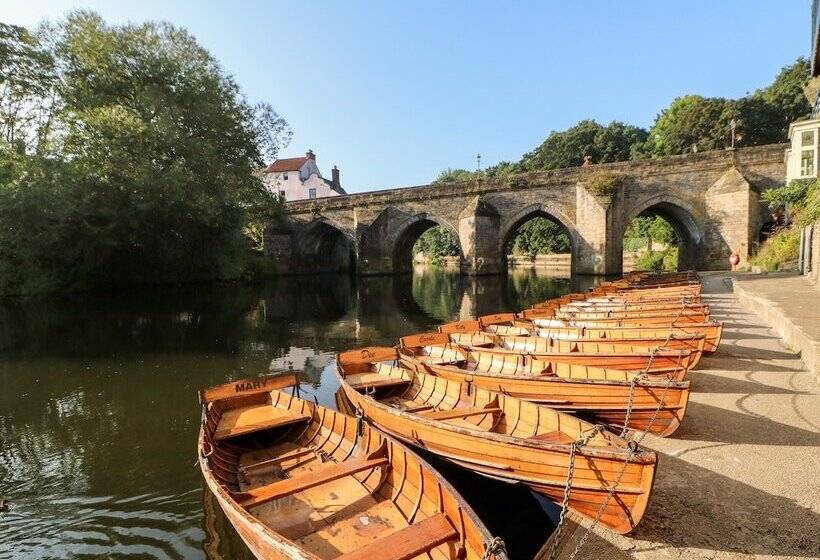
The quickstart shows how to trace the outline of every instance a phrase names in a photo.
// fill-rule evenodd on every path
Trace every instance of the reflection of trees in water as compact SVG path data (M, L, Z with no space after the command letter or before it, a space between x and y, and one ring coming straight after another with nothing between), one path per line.
M137 354L143 352L187 351L236 352L248 337L247 329L254 327L247 317L257 299L254 288L245 286L233 285L191 288L185 290L161 289L107 294L74 294L22 299L8 298L0 301L0 355L13 358L55 356L87 357Z
M517 268L508 270L507 283L507 295L511 303L513 310L519 310L548 299L562 295L570 291L570 278L562 278L548 275L534 268Z
M412 297L422 311L429 316L442 322L446 322L458 316L462 301L462 297L465 287L464 277L456 273L447 271L438 267L416 267L412 276Z

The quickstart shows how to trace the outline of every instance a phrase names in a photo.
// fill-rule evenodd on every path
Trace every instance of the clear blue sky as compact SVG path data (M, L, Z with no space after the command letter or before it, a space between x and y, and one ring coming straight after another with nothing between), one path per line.
M45 18L57 18L72 8L94 9L111 22L163 19L190 30L232 73L251 100L269 100L294 128L293 142L281 155L299 155L312 147L326 177L334 163L342 169L342 183L350 192L429 182L445 167L475 168L475 153L482 153L482 165L516 159L541 142L551 130L561 130L586 117L605 123L613 119L648 127L658 112L679 94L738 97L770 82L779 69L810 50L810 0L573 1L511 2L469 1L449 2L264 1L92 0L6 0L0 3L0 21L31 26Z

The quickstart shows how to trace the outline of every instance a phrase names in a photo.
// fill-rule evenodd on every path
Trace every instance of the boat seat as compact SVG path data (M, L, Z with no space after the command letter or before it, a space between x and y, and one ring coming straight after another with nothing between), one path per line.
M495 414L503 412L499 407L489 407L487 408L467 408L421 412L419 415L426 418L437 420L444 420L460 418L464 418L477 415L488 414Z
M337 560L410 560L430 551L439 545L458 539L458 533L450 523L445 514L439 513L433 516L417 522L409 526L392 533L356 550L338 557Z
M246 491L234 493L233 496L241 506L247 509L343 478L363 471L381 467L387 467L389 463L386 446L383 446L366 457L349 460L339 463L325 463L319 469Z
M262 403L229 409L223 412L214 432L214 440L219 441L251 433L306 421L312 417L308 414L295 412L288 409L279 408L269 403Z
M371 387L375 388L382 387L397 386L406 384L411 382L408 376L400 377L384 375L374 372L365 372L345 375L345 379L352 388L357 390Z

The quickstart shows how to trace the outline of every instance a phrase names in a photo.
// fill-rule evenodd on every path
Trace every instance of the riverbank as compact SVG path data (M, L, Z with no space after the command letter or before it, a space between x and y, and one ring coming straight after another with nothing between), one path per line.
M820 444L820 384L795 353L787 349L761 317L743 307L737 295L733 294L728 273L705 273L703 299L709 304L714 319L725 322L723 341L717 353L703 358L697 370L690 373L692 392L686 417L679 431L669 438L646 437L643 444L659 453L659 467L651 503L641 524L632 536L620 536L596 527L576 559L636 559L669 558L678 559L817 558L820 554L820 487L817 483L817 469ZM568 558L582 536L587 522L572 522L557 557ZM781 284L781 291L797 303L816 312L817 301L811 302L797 294L788 294Z

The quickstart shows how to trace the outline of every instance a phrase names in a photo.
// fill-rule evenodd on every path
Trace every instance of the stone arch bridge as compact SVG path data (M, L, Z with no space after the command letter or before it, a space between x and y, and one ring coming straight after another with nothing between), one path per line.
M580 274L616 274L622 271L623 234L631 219L643 213L661 214L672 224L680 241L680 267L706 270L728 268L728 256L734 251L746 262L768 215L759 194L785 181L784 144L729 150L713 151L641 161L596 165L591 168L573 168L464 182L401 188L287 203L285 220L266 229L266 253L275 260L281 273L294 274L350 270L360 274L387 274L410 271L412 246L420 234L436 224L453 231L460 244L462 273L468 274L495 274L506 268L506 246L518 227L535 216L546 216L563 225L572 243L572 272ZM608 172L621 178L615 196L599 197L588 191L589 180L595 172Z

